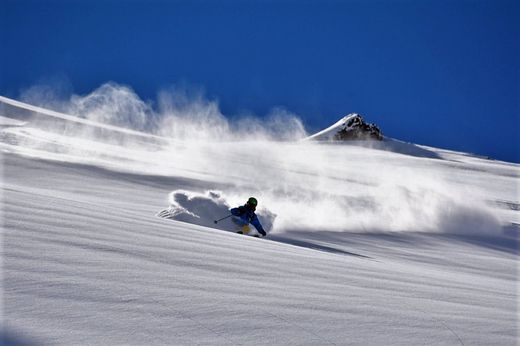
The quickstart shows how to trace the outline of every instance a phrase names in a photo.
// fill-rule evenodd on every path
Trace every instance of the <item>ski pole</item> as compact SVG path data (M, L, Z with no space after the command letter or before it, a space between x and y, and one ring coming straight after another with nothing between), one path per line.
M215 225L216 224L220 221L228 218L232 216L231 214L218 220L214 220Z

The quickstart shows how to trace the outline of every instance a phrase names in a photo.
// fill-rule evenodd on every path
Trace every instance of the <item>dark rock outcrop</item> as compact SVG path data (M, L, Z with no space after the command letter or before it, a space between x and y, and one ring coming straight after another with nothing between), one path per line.
M333 140L365 140L369 139L376 140L382 140L383 136L381 130L377 125L370 123L366 123L360 115L354 114L346 119L345 123L339 131L334 135Z

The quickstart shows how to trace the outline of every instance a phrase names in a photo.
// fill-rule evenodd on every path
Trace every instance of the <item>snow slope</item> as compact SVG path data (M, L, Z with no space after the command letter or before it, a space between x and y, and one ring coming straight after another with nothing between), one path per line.
M76 345L81 344L118 345L264 344L403 345L513 345L517 343L518 179L520 168L517 164L487 160L465 154L424 147L399 150L343 145L258 140L246 142L144 138L111 136L111 127L97 133L89 127L52 126L41 112L22 119L7 107L3 112L13 126L0 127L0 146L2 150L3 240L3 342L9 344ZM206 191L218 191L217 205L239 205L250 195L257 196L265 215L274 215L272 231L266 239L246 237L208 227L214 215L200 208L190 223L160 218L155 215L171 205L170 195L181 192L187 197L206 196Z

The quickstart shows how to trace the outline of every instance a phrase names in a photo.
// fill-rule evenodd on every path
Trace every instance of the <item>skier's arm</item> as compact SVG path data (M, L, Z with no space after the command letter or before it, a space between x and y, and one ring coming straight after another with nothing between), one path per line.
M257 216L255 215L251 221L251 223L258 231L261 235L265 237L266 236L266 232L265 231L260 223L260 222Z
M240 207L234 208L231 209L230 212L232 215L237 216L241 216L244 212L243 208L241 205Z

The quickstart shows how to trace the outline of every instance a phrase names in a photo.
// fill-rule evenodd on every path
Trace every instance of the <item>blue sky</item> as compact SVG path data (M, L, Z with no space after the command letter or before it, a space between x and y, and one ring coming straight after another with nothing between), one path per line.
M362 113L368 121L378 124L386 135L406 141L475 153L509 161L520 162L518 134L520 111L520 6L518 1L445 1L441 0L393 1L75 1L47 1L1 0L1 21L0 94L16 98L24 88L49 81L64 80L72 92L85 95L107 81L129 85L144 99L154 99L159 90L179 83L205 89L208 98L219 100L223 113L231 117L247 110L261 116L280 105L299 115L310 133L325 127L349 112Z

